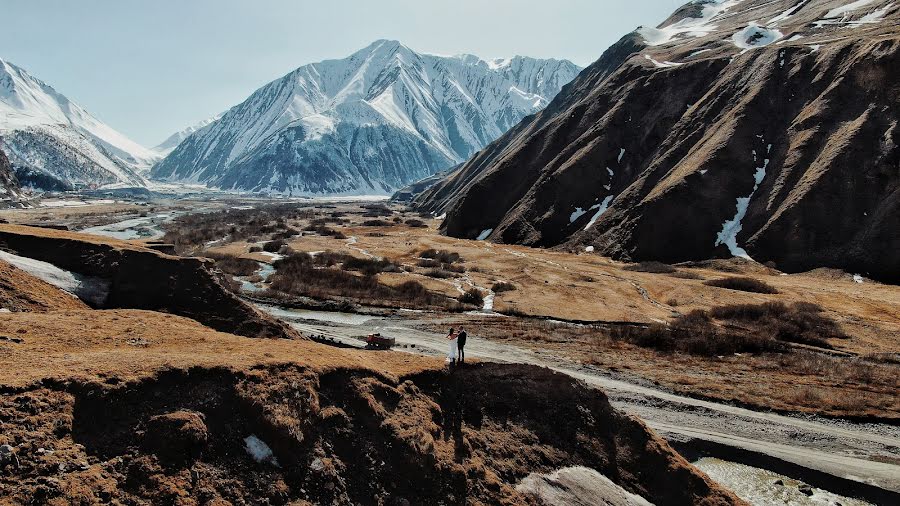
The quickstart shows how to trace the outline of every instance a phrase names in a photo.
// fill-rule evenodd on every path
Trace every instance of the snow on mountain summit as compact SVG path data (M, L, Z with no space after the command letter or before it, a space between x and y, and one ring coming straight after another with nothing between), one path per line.
M291 194L383 194L459 163L517 124L522 118L543 108L581 69L569 61L519 57L487 61L471 55L441 56L419 53L397 41L379 40L345 58L305 65L255 91L248 99L229 110L217 121L188 137L152 170L153 177L165 180L198 182L226 189Z
M18 66L0 59L0 143L9 156L13 166L25 176L23 183L39 186L66 187L112 184L143 184L143 179L137 172L148 169L160 157L128 138L96 118L83 108Z

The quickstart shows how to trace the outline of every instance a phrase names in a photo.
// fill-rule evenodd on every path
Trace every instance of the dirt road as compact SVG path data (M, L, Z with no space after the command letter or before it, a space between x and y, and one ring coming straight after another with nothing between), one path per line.
M604 390L616 407L638 416L663 435L677 439L694 438L767 455L807 468L900 493L900 428L881 424L858 424L809 416L797 417L757 411L673 394L652 385L613 377L606 371L567 360L547 352L538 352L475 337L470 338L466 348L468 356L480 360L529 364L547 367L572 376ZM370 332L380 332L395 337L400 351L439 356L446 355L446 341L442 335L415 329L426 318L433 324L434 318L413 311L401 317L366 317L336 313L267 309L306 334L322 335L346 344L360 345L358 337Z

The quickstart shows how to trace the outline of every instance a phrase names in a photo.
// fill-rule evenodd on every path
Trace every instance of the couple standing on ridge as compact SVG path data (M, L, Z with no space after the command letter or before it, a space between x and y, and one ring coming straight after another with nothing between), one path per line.
M447 337L449 341L449 347L447 360L452 366L457 360L461 363L464 363L465 359L464 349L467 339L467 333L461 326L458 331L451 327Z

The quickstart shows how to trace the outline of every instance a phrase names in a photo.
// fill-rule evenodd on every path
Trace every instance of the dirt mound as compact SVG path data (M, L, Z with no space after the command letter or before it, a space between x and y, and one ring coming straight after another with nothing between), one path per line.
M323 504L521 504L531 501L514 486L532 473L550 473L562 467L583 466L597 470L622 489L658 504L734 504L740 501L705 478L639 422L613 410L603 394L555 372L524 366L482 365L450 373L433 371L395 378L361 370L337 370L323 375L298 365L265 367L235 372L218 369L173 370L139 382L116 386L80 383L0 395L0 427L7 443L14 448L21 465L7 468L0 481L0 495L22 504L35 497L60 503L109 501L187 504L216 502L284 504L297 500ZM272 452L272 458L260 458L260 453Z
M144 434L144 444L148 451L158 456L161 461L176 462L183 462L200 456L207 443L208 437L208 431L203 414L191 411L178 410L173 412L151 417L147 423L147 428Z
M0 244L22 256L44 261L71 272L108 280L110 284L109 294L103 308L131 308L170 312L192 318L217 330L253 337L276 337L299 338L299 334L283 323L253 308L225 289L214 271L212 262L205 259L176 257L122 241L63 231L13 225L0 225Z
M58 309L87 309L87 305L75 297L0 260L0 312L4 309L14 312L27 311L36 311L41 312Z

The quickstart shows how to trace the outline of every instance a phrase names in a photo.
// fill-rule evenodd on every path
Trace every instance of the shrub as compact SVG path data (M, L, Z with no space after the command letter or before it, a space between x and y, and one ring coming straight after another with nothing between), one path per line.
M423 258L418 260L416 265L420 267L427 268L439 268L442 264L438 261L433 259L427 258Z
M386 227L391 226L394 224L385 220L377 219L367 220L362 222L360 225L370 227Z
M472 305L480 307L483 305L484 300L483 295L479 289L471 288L464 293L460 295L458 299L460 303Z
M276 253L280 251L282 247L286 246L288 244L282 239L277 239L275 240L269 241L263 244L263 251L272 253Z
M779 294L778 290L765 282L753 278L745 277L730 277L706 281L704 284L711 286L741 291L766 294Z
M493 284L492 288L491 288L493 292L498 293L517 290L513 284L506 282L502 282L497 282Z
M406 225L413 228L427 228L427 224L425 224L422 220L418 219L409 219L405 221Z
M263 250L264 249L260 246L255 245L250 247L249 252L252 253L262 252Z
M462 262L464 261L458 253L442 250L428 249L420 253L420 258L432 259L445 264L449 264L457 262Z
M624 268L625 270L637 272L660 273L670 274L674 273L678 270L670 265L655 261L647 261L629 265Z
M399 270L397 265L390 261L382 259L347 257L344 261L342 266L344 270L355 271L361 271L363 274L371 276L383 272L396 272Z
M247 258L243 258L228 254L205 253L206 256L214 260L217 268L226 273L236 276L249 276L255 273L259 268L258 262Z
M750 332L769 335L780 341L800 343L826 348L831 348L826 339L843 339L848 337L836 322L824 315L821 307L815 304L801 302L788 306L778 301L761 304L737 304L713 308L710 313L714 318L747 325Z

